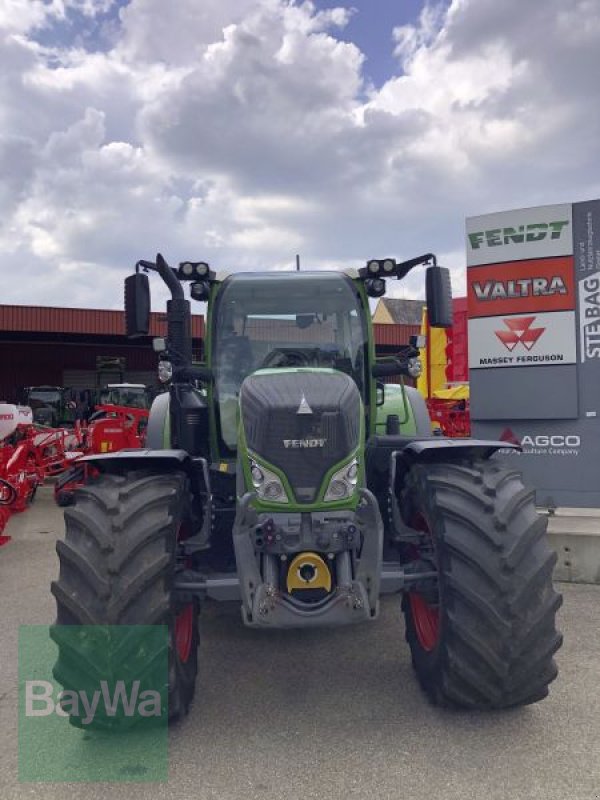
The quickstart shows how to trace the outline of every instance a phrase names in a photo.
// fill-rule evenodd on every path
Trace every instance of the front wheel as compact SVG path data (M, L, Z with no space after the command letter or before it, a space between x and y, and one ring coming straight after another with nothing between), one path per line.
M129 685L137 680L165 684L169 721L187 714L194 693L197 670L198 627L196 602L190 598L181 598L173 591L176 569L180 564L178 543L190 535L192 527L191 495L188 479L182 472L158 474L146 471L133 471L122 474L102 474L76 491L76 504L65 510L66 537L56 544L60 562L59 579L51 585L57 604L57 619L51 633L60 650L54 672L56 679L67 690L78 690L81 685L94 685L106 674L120 677ZM128 727L135 723L131 717L98 713L89 727L107 728ZM90 659L90 637L106 644ZM70 713L71 722L78 727L84 724L78 713ZM166 663L168 676L161 671ZM86 626L75 630L70 626Z
M427 572L431 577L413 586L403 599L407 641L411 649L413 665L422 688L435 704L468 709L498 709L529 704L544 698L558 672L553 657L563 641L555 626L555 616L563 598L553 589L552 574L556 558L546 539L546 520L535 512L534 493L525 489L518 474L493 459L414 465L408 474L401 498L404 520L420 533L418 544L404 545L403 562L412 562L416 572Z

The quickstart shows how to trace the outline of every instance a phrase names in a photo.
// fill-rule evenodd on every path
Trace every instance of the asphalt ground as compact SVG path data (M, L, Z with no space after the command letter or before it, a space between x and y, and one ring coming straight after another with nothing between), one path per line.
M489 800L589 800L600 797L600 586L560 584L565 600L559 621L566 640L558 656L560 674L548 699L531 707L500 713L458 713L435 709L424 699L413 675L397 597L384 598L381 616L374 624L331 631L257 632L243 628L237 604L205 606L201 620L201 664L197 695L189 717L169 731L169 781L157 783L20 783L18 778L17 647L19 625L52 623L55 605L48 588L57 571L54 543L62 533L62 512L53 505L49 489L43 488L32 509L11 519L7 531L14 540L0 550L0 800L31 798L55 800L110 798L180 799L357 798L410 798L416 800L482 798Z

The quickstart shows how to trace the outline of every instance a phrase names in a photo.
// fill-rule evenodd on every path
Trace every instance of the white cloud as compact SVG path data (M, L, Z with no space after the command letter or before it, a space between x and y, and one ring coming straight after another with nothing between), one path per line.
M172 262L191 257L208 258L217 268L275 268L289 265L298 251L305 266L355 265L372 256L406 257L433 250L448 259L461 286L463 217L492 210L599 196L600 186L596 165L600 138L599 68L600 64L600 0L535 4L506 0L454 0L450 7L428 6L416 24L389 33L398 59L398 73L376 91L363 80L364 53L339 37L351 14L343 8L318 12L313 4L278 0L178 0L166 14L164 0L134 0L120 12L121 21L109 50L89 52L79 40L76 46L40 44L39 31L53 31L75 11L92 20L111 6L111 0L4 0L0 5L0 233L5 272L18 269L23 279L3 287L2 302L119 306L122 276L137 258L150 257L160 248ZM422 276L412 276L392 293L414 295L421 290Z

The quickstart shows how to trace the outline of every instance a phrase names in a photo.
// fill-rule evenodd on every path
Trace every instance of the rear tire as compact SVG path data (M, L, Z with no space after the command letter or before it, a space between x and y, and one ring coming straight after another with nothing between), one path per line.
M543 699L558 672L553 657L563 641L555 626L555 615L563 599L553 589L552 574L557 555L550 550L546 536L546 520L535 512L534 493L525 489L518 474L492 459L412 466L402 496L403 515L407 523L423 532L418 550L406 548L404 561L419 557L437 569L437 580L403 596L407 640L419 682L431 701L437 705L469 709L498 709L529 704Z
M191 496L187 477L182 473L156 474L146 471L102 475L76 491L76 504L65 510L66 537L56 544L60 562L59 579L50 587L57 603L57 619L51 635L60 649L54 672L55 678L66 689L78 689L82 685L98 685L98 665L89 663L86 657L84 635L81 641L69 634L68 626L168 626L168 715L171 722L187 713L194 694L198 665L198 608L195 600L186 597L183 602L173 591L177 554L177 541L189 535L191 528ZM165 637L144 633L141 663L133 648L125 653L107 637L107 652L103 652L103 668L131 682L139 678L139 674L122 675L123 671L141 669L146 680L150 678L144 669L164 657ZM107 728L130 727L132 718L98 715L88 727ZM81 718L71 715L71 723L81 727Z

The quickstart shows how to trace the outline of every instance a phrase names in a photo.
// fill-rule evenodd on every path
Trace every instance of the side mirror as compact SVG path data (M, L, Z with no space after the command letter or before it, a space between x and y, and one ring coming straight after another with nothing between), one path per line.
M154 337L152 343L153 351L159 354L166 352L167 348L166 339L163 337Z
M125 279L125 301L126 335L130 338L134 338L148 335L150 323L150 292L148 276L142 273L135 273Z
M426 303L429 323L431 327L440 328L451 327L453 319L452 310L452 297L450 275L448 268L437 266L429 266L426 271Z

